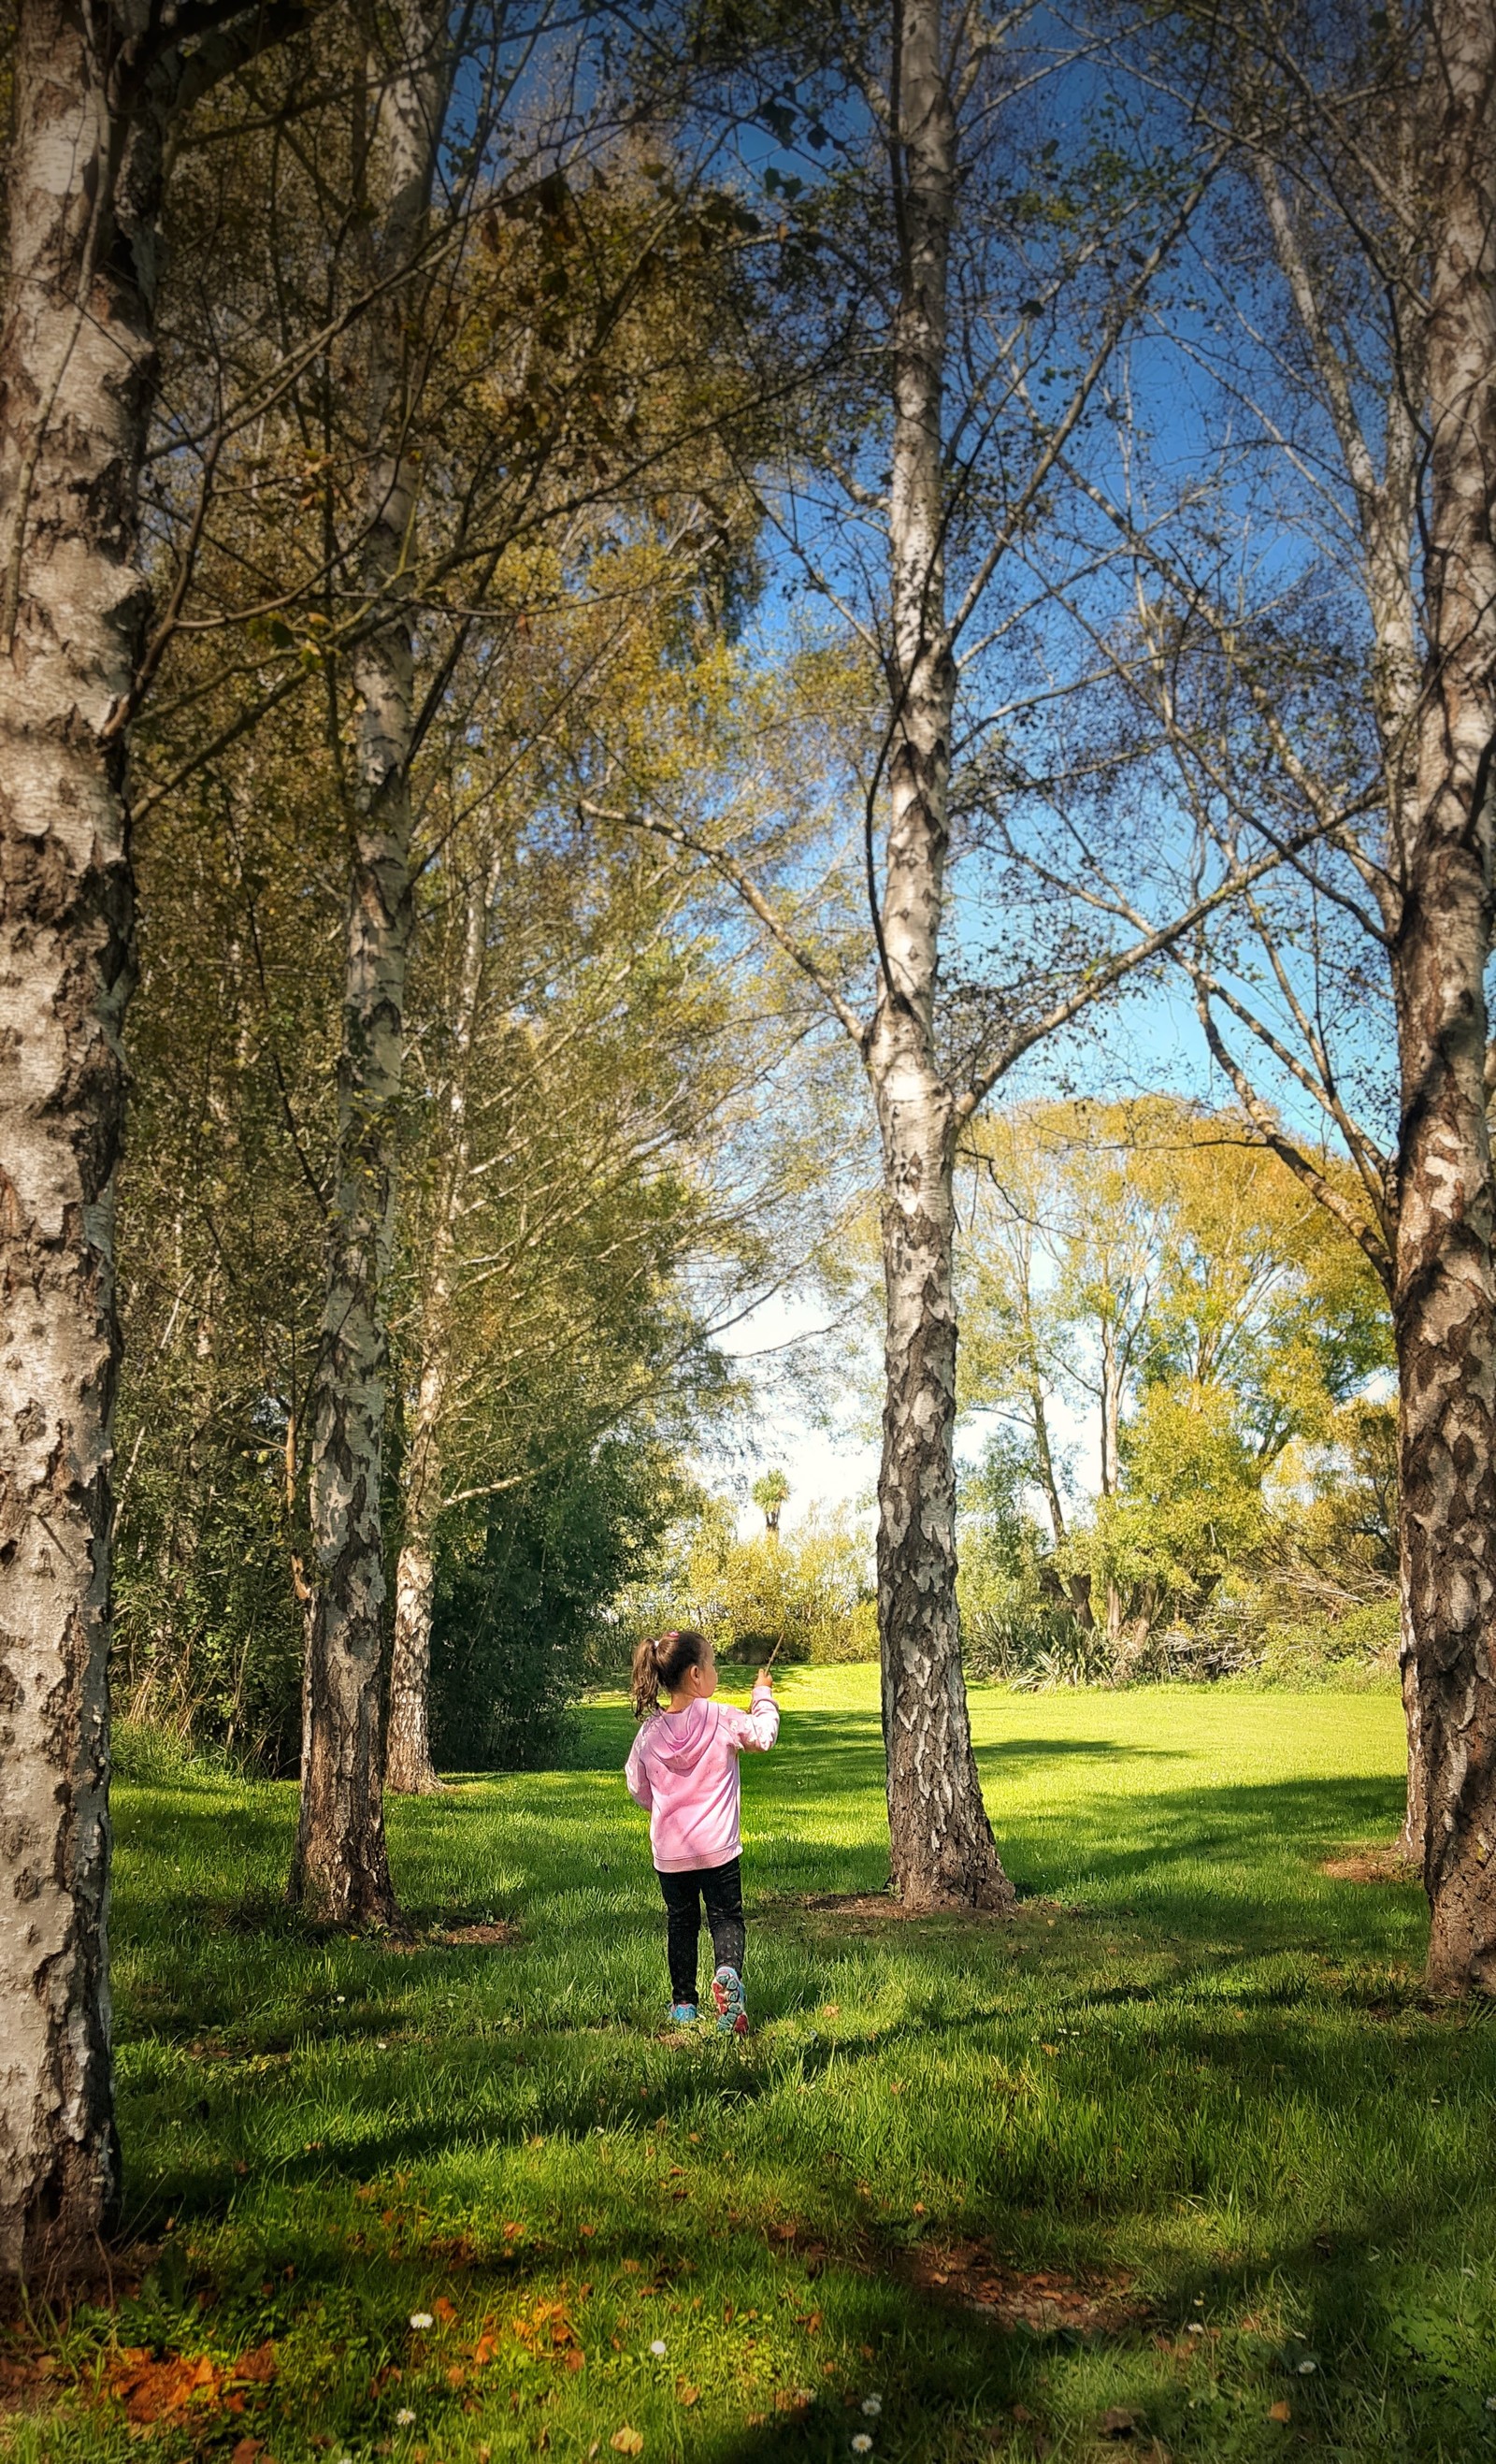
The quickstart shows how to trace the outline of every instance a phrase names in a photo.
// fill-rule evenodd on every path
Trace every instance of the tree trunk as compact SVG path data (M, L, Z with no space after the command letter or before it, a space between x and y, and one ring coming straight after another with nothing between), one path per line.
M1030 1419L1041 1483L1048 1510L1054 1546L1064 1548L1067 1535L1062 1499L1060 1495L1047 1426L1047 1419L1042 1384L1036 1369L1031 1377L1028 1396Z
M118 1344L113 1284L112 1204L124 1099L120 1037L131 975L133 929L122 737L112 722L128 698L147 599L137 564L138 484L153 380L152 240L160 189L160 126L143 111L128 125L103 62L119 63L125 28L98 1L25 0L17 28L0 401L0 2276L57 2280L94 2266L118 2196L107 1971L110 1460Z
M1420 1729L1419 1671L1416 1654L1413 1650L1405 1617L1402 1645L1399 1654L1399 1681L1403 1705L1407 1749L1407 1773L1404 1821L1397 1843L1400 1854L1422 1872L1427 1835L1427 1793Z
M879 1485L878 1592L892 1883L908 1908L1013 1904L984 1809L970 1737L956 1603L955 1481L956 1326L952 1272L957 1102L935 1063L935 1022L956 671L944 627L942 405L949 243L956 200L955 121L942 57L939 0L909 0L897 23L902 188L900 293L893 341L894 415L890 525L893 637L889 831L877 1008L866 1053L882 1138L887 1382Z
M489 918L497 891L498 866L495 857L467 884L462 953L452 1029L452 1067L446 1107L448 1145L429 1237L429 1282L421 1318L420 1369L414 1422L404 1466L403 1541L398 1561L385 1785L398 1793L428 1793L440 1788L429 1748L429 1673L434 1569L433 1539L443 1488L443 1422L450 1386L453 1255L458 1215L467 1190L471 1154L468 1074L482 998Z
M945 1089L891 1066L876 1081L884 1147L883 1248L887 1296L886 1393L879 1487L878 1586L888 1800L894 1889L910 1909L970 1905L1004 1908L1013 1904L984 1810L971 1742L957 1620L954 1446L957 1331L952 1282L954 1108Z
M1116 1495L1120 1482L1120 1425L1122 1396L1122 1375L1118 1356L1115 1321L1107 1313L1102 1319L1100 1488L1103 1496ZM1115 1581L1109 1579L1106 1599L1106 1632L1112 1661L1113 1683L1127 1683L1132 1656L1124 1650L1124 1600Z
M1029 1413L1041 1483L1047 1506L1055 1549L1064 1549L1067 1533L1048 1430L1045 1398L1029 1328L1030 1360ZM1064 1595L1079 1626L1086 1631L1093 1631L1094 1621L1089 1575L1076 1572L1065 1579Z
M445 1385L440 1364L429 1356L421 1376L407 1488L404 1535L397 1564L390 1705L385 1760L385 1787L401 1793L430 1793L441 1786L430 1756L429 1705L434 1566L432 1537L439 1498L439 1426Z
M396 1911L385 1849L381 1779L380 1688L385 1577L382 1480L388 1360L385 1303L392 1250L394 1136L404 1054L405 982L409 943L413 642L400 582L416 504L419 469L406 443L414 382L411 338L414 303L409 276L426 229L434 149L446 92L443 24L410 1L398 19L402 53L383 84L372 159L383 205L368 221L368 275L385 290L368 322L363 417L372 472L363 583L371 606L391 610L354 653L352 680L360 703L353 755L350 899L345 947L337 1187L333 1202L308 1493L316 1574L308 1650L307 1741L290 1895L320 1923L390 1923Z
M1424 1872L1432 1917L1428 1978L1437 1991L1496 1991L1496 1268L1484 1068L1487 1029L1483 979L1491 946L1491 771L1496 734L1496 550L1490 524L1496 475L1496 23L1486 0L1434 0L1430 146L1439 216L1426 338L1431 446L1425 584L1428 651L1419 736L1418 835L1403 852L1407 895L1394 955L1401 1089L1395 1322L1401 1386L1401 1509L1426 1805Z

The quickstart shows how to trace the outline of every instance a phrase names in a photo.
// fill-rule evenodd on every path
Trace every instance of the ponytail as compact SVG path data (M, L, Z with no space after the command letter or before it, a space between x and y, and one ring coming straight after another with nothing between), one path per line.
M707 1649L705 1636L694 1630L671 1630L657 1638L641 1639L633 1654L631 1673L631 1698L635 1717L642 1719L660 1708L660 1691L674 1692L691 1667L702 1664Z

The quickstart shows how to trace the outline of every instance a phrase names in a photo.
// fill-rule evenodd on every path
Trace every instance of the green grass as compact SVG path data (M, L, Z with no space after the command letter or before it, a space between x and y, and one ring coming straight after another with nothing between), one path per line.
M1390 1839L1401 1810L1396 1699L1175 1691L972 1699L987 1800L1007 1864L1028 1897L1016 1924L861 1921L800 1906L803 1894L876 1892L887 1877L873 1672L792 1672L781 1749L745 1776L751 2042L664 2037L663 1923L643 1829L618 1776L632 1724L616 1703L587 1707L575 1769L472 1783L391 1812L392 1855L407 1911L419 1929L502 1915L520 1928L510 1947L398 1949L302 1934L278 1906L294 1815L292 1791L212 1777L120 1791L115 1943L121 2110L138 2290L56 2330L58 2406L0 2415L0 2453L16 2459L223 2456L253 2436L264 2463L471 2464L539 2452L610 2464L615 2431L642 2431L645 2458L844 2457L866 2427L877 2459L1164 2454L1184 2458L1496 2458L1496 2195L1491 2162L1496 2038L1485 2011L1429 2012L1419 1998L1423 1909L1415 1888L1330 1880L1320 1862L1345 1844ZM943 2250L977 2241L1012 2271L1097 2274L1148 2314L1104 2333L1009 2331L928 2282ZM122 2347L225 2362L271 2339L275 2375L143 2432L105 2391ZM1110 2407L1134 2416L1125 2443L1101 2436Z

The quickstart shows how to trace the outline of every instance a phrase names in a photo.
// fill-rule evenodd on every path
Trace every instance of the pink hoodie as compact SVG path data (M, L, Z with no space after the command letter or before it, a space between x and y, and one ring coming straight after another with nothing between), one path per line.
M778 1738L779 1707L770 1688L755 1686L749 1712L713 1700L696 1700L682 1713L658 1712L648 1717L639 1729L625 1770L629 1795L650 1814L650 1840L654 1865L662 1873L715 1868L730 1862L740 1853L738 1752L745 1750L768 1751Z

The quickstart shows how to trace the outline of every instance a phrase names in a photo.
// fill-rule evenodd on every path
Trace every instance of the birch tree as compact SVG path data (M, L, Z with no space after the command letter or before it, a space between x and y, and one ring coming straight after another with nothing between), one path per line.
M415 646L405 581L420 488L411 434L420 386L416 269L429 222L432 181L453 65L445 8L409 0L395 15L389 53L371 41L368 67L377 98L366 142L355 146L366 183L353 209L362 231L362 289L378 302L363 322L362 459L369 479L359 583L370 619L348 663L356 705L346 780L350 865L335 1185L329 1211L327 1272L312 1431L308 1507L316 1572L308 1632L307 1727L291 1893L315 1918L333 1923L390 1922L395 1912L383 1824L380 1738L385 1557L381 1493L388 1372L386 1300L393 1237L394 1124L404 1060L406 979L411 916L411 761L415 739Z
M1193 534L1151 523L1144 481L1104 509L1137 557L1136 620L1126 655L1186 805L1225 842L1271 806L1279 829L1319 812L1323 849L1243 910L1242 922L1179 947L1209 1050L1261 1136L1357 1241L1390 1295L1399 1368L1404 1696L1409 1736L1408 1848L1422 1859L1433 1918L1429 1980L1441 1991L1477 1990L1491 1974L1489 1686L1492 1264L1485 972L1490 950L1490 765L1496 581L1488 521L1496 419L1492 276L1496 194L1496 28L1486 8L1431 1L1425 10L1321 14L1295 25L1265 8L1218 20L1216 65L1189 103L1241 148L1237 244L1274 271L1268 311L1242 304L1222 231L1202 264L1237 349L1192 345L1267 480L1293 579L1257 601L1225 584L1219 543L1241 530L1222 495ZM1351 1180L1325 1168L1337 1148L1353 1167ZM1253 552L1274 517L1257 502ZM1378 1006L1389 1023L1378 1046L1367 1031Z
M17 22L0 375L0 726L6 779L0 930L0 1142L5 1156L4 1282L11 1296L0 1335L0 1594L6 1762L0 1981L8 2013L0 2178L0 2275L62 2276L92 2264L118 2189L109 2067L107 1725L111 1415L119 1350L112 1282L112 1197L124 1097L119 1038L131 982L134 924L128 842L128 731L149 605L138 562L139 480L154 390L158 237L165 157L172 136L208 89L303 19L297 8L154 11L99 0L76 10L24 0Z
M241 241L251 262L233 309L220 305L259 135L234 132L196 172L206 242L177 298L177 414L199 486L163 478L153 510L190 586L168 651L155 731L151 817L200 775L239 777L254 744L302 742L345 826L352 869L338 1127L330 1164L319 1120L285 1095L286 1128L326 1228L329 1268L314 1393L286 1406L287 1529L293 1575L310 1616L303 1820L292 1887L302 1894L308 1846L341 1869L310 1893L319 1914L387 1908L375 1770L376 1637L385 1621L385 1546L376 1472L389 1403L387 1288L410 888L482 805L504 809L531 740L562 737L624 656L637 601L680 613L687 585L706 605L736 586L730 471L710 451L714 415L744 390L711 310L737 231L732 209L623 141L596 89L583 106L534 91L504 119L492 100L520 81L544 28L539 13L499 22L473 49L446 166L456 185L433 216L421 132L445 72L436 20L373 21L344 37L342 74L313 93L310 131L266 167L275 216ZM401 1632L419 1629L421 1485ZM651 541L649 570L631 579L615 551L622 534ZM526 649L543 626L555 655L545 676ZM530 686L509 698L480 681L513 671ZM315 1775L319 1703L330 1744ZM440 1417L434 1388L417 1420ZM576 194L590 149L596 177Z
M598 817L659 832L711 863L803 971L861 1056L881 1155L886 1384L879 1495L879 1615L893 1886L910 1907L1011 1905L972 1755L957 1627L953 1436L956 1403L953 1164L961 1131L993 1088L1041 1043L1282 859L1277 849L1218 861L1207 846L1195 882L1167 920L1082 950L1031 915L1029 950L1008 976L950 966L950 859L991 853L994 808L1009 790L1011 738L1064 692L1040 611L1052 601L1034 551L1068 447L1085 429L1120 343L1211 177L1216 150L1207 145L1178 181L1118 179L1115 154L1049 210L1047 184L1063 140L1034 145L1034 182L994 167L993 132L1058 73L1019 49L1022 11L1001 17L913 0L892 13L844 18L829 55L872 134L870 161L818 183L774 174L796 214L790 259L820 253L857 292L858 338L844 389L822 422L786 439L777 477L759 466L771 536L867 658L869 753L856 794L849 854L865 886L869 936L828 954L805 875L761 862L745 816L739 839L665 808L592 802ZM788 143L795 112L781 107L771 124ZM1036 389L1045 418L1029 432Z

